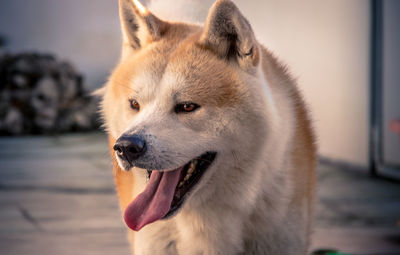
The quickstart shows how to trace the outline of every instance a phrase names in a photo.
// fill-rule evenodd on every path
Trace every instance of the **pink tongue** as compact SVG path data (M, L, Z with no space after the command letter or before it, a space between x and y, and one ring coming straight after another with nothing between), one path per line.
M176 187L178 183L183 167L175 170L166 172L156 171L152 172L149 183L146 186L145 190L141 193L129 204L124 213L124 219L127 225L133 230L138 231L146 225L160 219L166 215L170 209Z

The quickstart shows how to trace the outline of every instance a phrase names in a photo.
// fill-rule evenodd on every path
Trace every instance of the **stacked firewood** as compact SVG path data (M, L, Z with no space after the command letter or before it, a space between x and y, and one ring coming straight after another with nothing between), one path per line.
M68 62L60 61L51 55L42 55L31 53L25 53L23 54L12 55L6 54L0 56L0 135L39 134L51 134L75 131L93 130L99 127L99 118L97 114L97 100L89 95L84 87L82 75Z

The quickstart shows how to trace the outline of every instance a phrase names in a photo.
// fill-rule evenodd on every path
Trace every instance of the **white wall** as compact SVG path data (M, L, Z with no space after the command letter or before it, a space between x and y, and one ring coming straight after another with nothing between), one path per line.
M359 165L367 166L368 162L369 83L370 31L369 1L361 0L327 0L287 1L271 0L254 2L243 0L235 1L250 21L257 33L258 38L288 64L293 75L298 78L298 82L312 111L319 142L319 153L324 156L333 159L345 161Z
M305 0L301 1L289 0L237 0L235 1L252 24L259 39L289 65L293 75L297 78L312 111L319 142L320 154L329 158L346 161L354 164L367 165L368 145L368 100L369 54L369 1L361 0ZM91 87L100 86L119 57L120 35L116 0L1 0L0 5L0 34L6 35L9 40L9 49L16 51L31 49L55 52L61 57L73 60L86 75L88 83ZM191 0L203 7L208 6L212 0ZM207 8L197 8L193 9L205 12L197 17L204 17ZM183 0L175 0L172 8Z

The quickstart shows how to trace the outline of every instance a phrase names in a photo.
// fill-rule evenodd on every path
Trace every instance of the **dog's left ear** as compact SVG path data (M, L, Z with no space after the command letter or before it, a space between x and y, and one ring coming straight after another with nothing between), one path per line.
M219 0L211 7L205 24L204 29L199 41L200 45L211 50L220 57L230 61L233 60L237 61L241 67L247 69L258 65L259 61L259 47L251 27L247 20L232 1L228 0Z
M151 42L159 40L167 29L168 27L168 23L161 20L151 13L146 7L141 4L139 0L119 0L119 12L123 37L123 56L127 51L134 52L144 47Z

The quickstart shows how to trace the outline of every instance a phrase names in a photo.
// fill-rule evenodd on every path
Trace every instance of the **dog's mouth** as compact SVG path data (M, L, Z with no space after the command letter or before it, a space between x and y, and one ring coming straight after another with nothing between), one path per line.
M160 219L166 219L174 215L182 206L185 200L215 159L217 152L207 152L193 159L186 164L178 168L171 170L159 170L147 171L147 176L148 182L144 191L137 196L128 206L125 210L124 215L124 219L127 225L133 230L138 231L146 225L151 223Z

